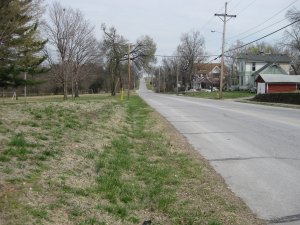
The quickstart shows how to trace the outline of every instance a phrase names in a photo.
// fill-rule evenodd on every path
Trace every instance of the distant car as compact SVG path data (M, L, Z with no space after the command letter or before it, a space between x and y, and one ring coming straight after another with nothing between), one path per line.
M188 91L192 92L196 92L198 90L194 89L191 89Z
M214 87L212 89L213 92L218 92L220 90L218 88Z
M250 89L250 87L248 86L240 86L239 89L239 91L249 91Z
M232 85L229 89L229 91L238 91L239 90L239 86L237 85L233 86Z

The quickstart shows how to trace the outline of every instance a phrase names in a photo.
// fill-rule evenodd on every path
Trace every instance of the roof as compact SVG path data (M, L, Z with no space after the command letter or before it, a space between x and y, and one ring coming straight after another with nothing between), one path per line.
M212 71L215 67L218 67L221 71L221 63L200 63L196 65L197 71L199 73L208 73ZM228 73L228 69L224 64L224 72L225 74Z
M264 62L281 63L290 63L291 61L290 57L286 54L249 54L245 53L247 54L240 54L238 59L243 59L248 62Z
M276 74L259 74L259 75L256 79L256 81L261 77L265 83L300 83L300 75L294 75Z
M267 64L263 66L263 67L256 71L252 74L251 75L251 76L255 76L259 74L285 74L287 75L286 71L281 68L280 65L273 63L267 63Z
M201 78L197 79L197 82L200 83L207 83L212 84L213 83L209 78L205 77L199 77Z
M219 63L199 63L201 64L197 64L197 69L202 71L206 71L210 72L211 71L216 67L217 67L221 68L221 64Z

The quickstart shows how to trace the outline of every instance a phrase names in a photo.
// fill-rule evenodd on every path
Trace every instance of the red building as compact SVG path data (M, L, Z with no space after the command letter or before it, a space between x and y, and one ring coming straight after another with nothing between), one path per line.
M273 74L259 74L255 81L257 85L257 94L271 93L290 92L296 92L300 83L300 75L293 75Z

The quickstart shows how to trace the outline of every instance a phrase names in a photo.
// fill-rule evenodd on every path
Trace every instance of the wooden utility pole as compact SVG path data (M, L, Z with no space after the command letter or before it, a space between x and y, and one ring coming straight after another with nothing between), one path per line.
M159 65L159 73L158 86L158 92L160 92L161 88L161 84L160 86L161 82L161 78L160 67Z
M179 92L178 88L179 76L179 66L177 63L176 70L176 93L178 96Z
M165 94L166 91L166 73L164 71L163 76L164 81L164 85L163 90Z
M131 64L130 59L130 44L128 44L128 88L127 97L129 100L130 96L130 90L131 76L131 69L130 62Z
M215 16L218 16L223 22L223 29L222 46L221 64L220 85L219 92L219 98L222 99L223 97L222 89L223 87L224 68L224 54L225 42L226 24L227 21L234 17L236 17L236 15L228 15L227 12L227 2L225 2L225 14L217 14L216 12Z

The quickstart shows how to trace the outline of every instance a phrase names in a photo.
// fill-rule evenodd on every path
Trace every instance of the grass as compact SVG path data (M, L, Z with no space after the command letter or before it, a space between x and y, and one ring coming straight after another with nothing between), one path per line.
M0 224L129 224L140 224L149 219L154 224L207 224L211 225L242 224L263 224L263 222L255 218L244 204L229 191L223 181L199 155L163 119L157 115L137 96L132 96L130 101L121 102L118 97L101 96L95 97L91 96L81 100L61 102L51 98L27 99L27 103L9 104L0 105L0 132L6 130L1 134L0 143Z
M249 97L253 97L256 95L253 93L246 92L240 91L232 91L234 92L223 91L223 99L233 99ZM186 96L195 97L211 99L219 99L219 92L188 92L183 94Z

